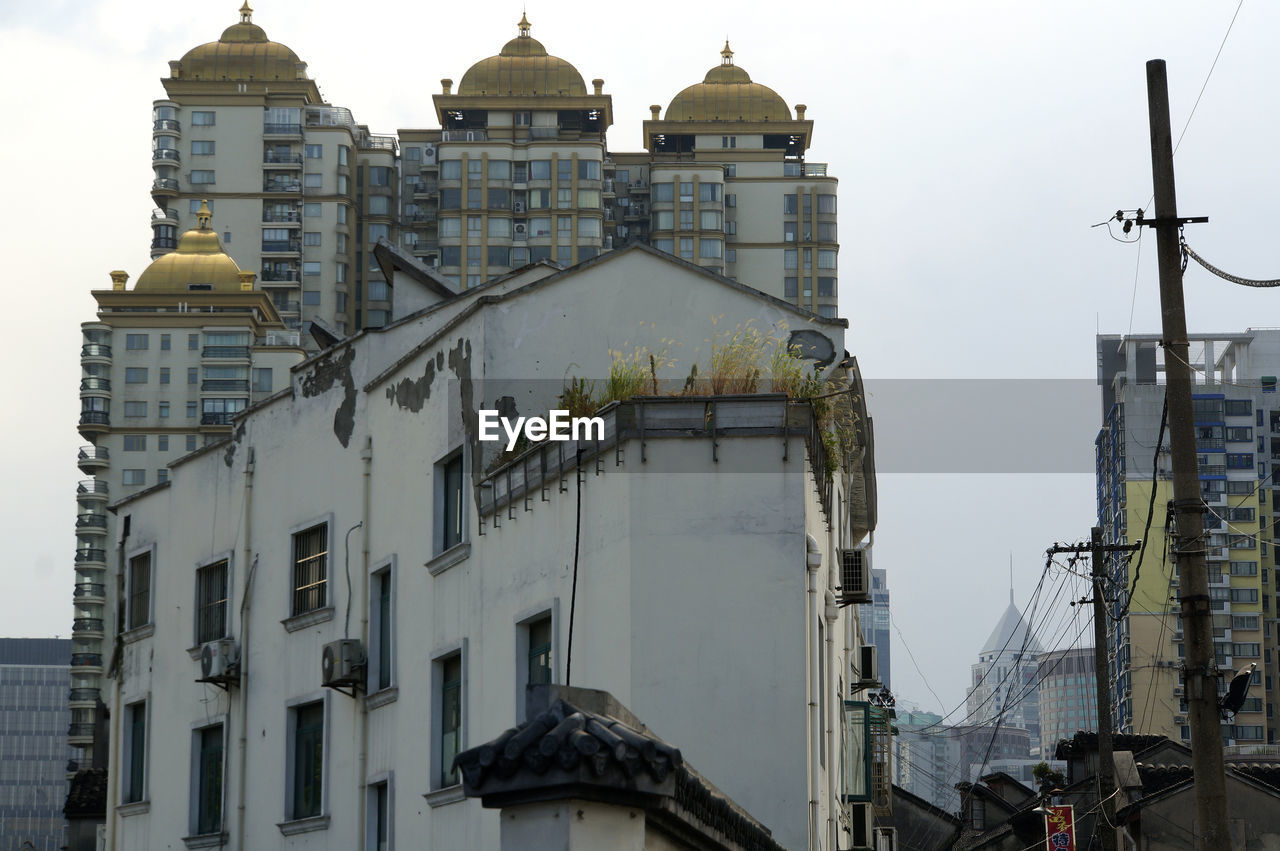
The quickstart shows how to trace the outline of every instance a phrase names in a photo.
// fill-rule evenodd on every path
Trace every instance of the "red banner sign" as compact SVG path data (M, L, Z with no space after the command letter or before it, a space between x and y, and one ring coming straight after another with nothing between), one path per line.
M1051 805L1046 808L1050 811L1045 817L1048 848L1052 851L1076 851L1073 805Z

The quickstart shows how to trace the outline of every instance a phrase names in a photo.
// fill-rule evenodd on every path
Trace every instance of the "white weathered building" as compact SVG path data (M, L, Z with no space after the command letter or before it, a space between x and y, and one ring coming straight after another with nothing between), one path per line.
M885 805L886 765L873 766L866 716L843 699L866 682L855 606L842 607L841 554L860 545L875 523L874 469L857 365L845 352L845 321L826 319L647 247L633 246L563 271L539 264L454 296L416 285L384 248L379 254L395 285L424 307L378 330L359 333L295 367L287 387L235 417L231 438L170 464L169 480L113 504L112 570L122 577L126 623L112 695L108 848L178 847L280 848L497 847L499 818L464 795L451 757L521 722L526 684L549 681L609 690L790 849L871 846L872 805ZM723 330L750 326L794 343L830 378L847 383L853 420L825 440L810 403L775 394L639 397L603 408L604 439L539 445L518 456L475 440L477 409L543 416L574 376L604 377L614 350L666 351L676 366L656 366L657 378L681 381L695 362L709 379L711 349Z

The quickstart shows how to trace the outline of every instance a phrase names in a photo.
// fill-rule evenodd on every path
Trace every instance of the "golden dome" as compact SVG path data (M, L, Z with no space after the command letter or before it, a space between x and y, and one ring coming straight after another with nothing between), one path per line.
M524 96L586 96L588 92L581 74L567 61L548 54L544 46L530 36L530 25L526 17L522 16L519 26L519 35L504 46L499 54L482 60L471 67L463 76L457 90L457 95Z
M251 22L252 10L246 1L240 10L241 20L224 31L219 40L198 46L187 52L173 69L173 77L188 80L293 80L306 79L305 65L291 49L282 44L269 41L263 29Z
M194 288L223 292L235 292L241 289L240 269L232 258L224 252L217 233L209 227L211 214L205 201L198 214L198 227L181 234L175 250L156 259L139 277L133 289L134 292L187 292Z
M753 83L745 70L733 64L733 54L727 41L721 53L722 63L708 71L702 83L688 87L677 94L668 107L664 118L668 121L721 121L728 122L751 121L791 121L791 112L784 100L773 90L760 84Z

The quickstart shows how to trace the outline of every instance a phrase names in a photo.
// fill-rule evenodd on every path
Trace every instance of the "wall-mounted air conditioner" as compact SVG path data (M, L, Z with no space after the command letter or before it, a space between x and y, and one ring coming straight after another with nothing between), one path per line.
M525 213L526 205L524 201L513 201L513 213Z
M353 639L343 639L324 645L322 653L322 685L328 687L358 686L363 683L366 660L365 654L360 641Z
M212 682L223 682L238 677L240 660L238 646L233 638L223 638L202 644L201 653L201 681Z
M527 225L523 223L516 223L513 229L515 239L523 239L527 237Z

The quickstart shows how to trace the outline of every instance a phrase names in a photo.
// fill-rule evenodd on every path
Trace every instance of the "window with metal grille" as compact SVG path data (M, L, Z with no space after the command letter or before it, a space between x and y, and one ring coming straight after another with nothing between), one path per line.
M127 629L133 629L149 623L151 570L151 554L147 552L131 558L129 562Z
M225 560L197 569L197 643L201 644L221 638L226 635L227 618L227 576L228 562Z
M326 592L328 544L327 524L321 524L293 535L294 553L292 615L299 615L324 607L326 603Z

